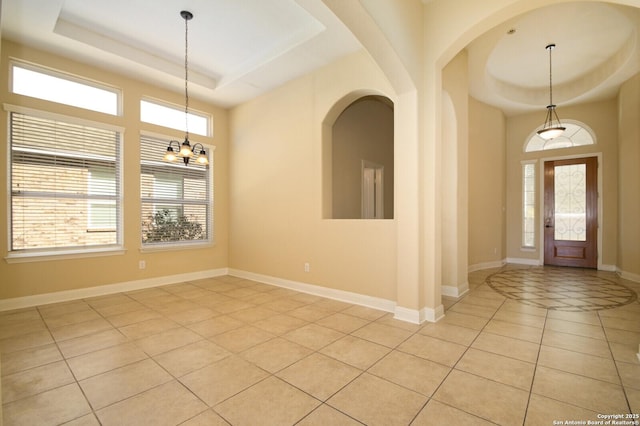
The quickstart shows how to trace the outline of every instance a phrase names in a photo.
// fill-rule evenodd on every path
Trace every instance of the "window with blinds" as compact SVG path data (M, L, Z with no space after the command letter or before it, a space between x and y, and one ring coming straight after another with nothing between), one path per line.
M120 155L121 136L119 131L16 112L10 112L10 180L11 192L10 249L15 252L40 251L106 246L117 246L121 244L120 219L121 214Z
M143 135L141 139L141 213L142 233L141 238L143 246L151 247L169 244L187 244L212 242L212 218L213 196L212 173L212 150L205 146L211 165L204 166L191 161L187 166L183 163L167 163L162 160L170 140Z

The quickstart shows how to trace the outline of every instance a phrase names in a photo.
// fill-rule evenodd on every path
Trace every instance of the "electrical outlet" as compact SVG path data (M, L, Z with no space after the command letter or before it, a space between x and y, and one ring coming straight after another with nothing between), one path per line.
M144 260L140 260L139 263L139 269L143 270L144 269L146 268L146 262Z
M310 265L309 263L305 263L304 266L304 272L309 273L310 271Z

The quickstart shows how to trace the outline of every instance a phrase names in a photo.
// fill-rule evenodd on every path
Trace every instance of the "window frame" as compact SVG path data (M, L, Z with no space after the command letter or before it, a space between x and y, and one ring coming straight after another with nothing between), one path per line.
M140 111L139 121L141 123L164 127L184 132L188 129L182 125L178 127L169 126L164 122L155 122L143 120L142 113L144 102L166 109L173 110L179 115L184 116L185 112L185 108L184 105L179 105L146 96L141 98L139 103ZM213 117L211 114L189 108L188 115L194 117L203 118L206 122L206 128L205 133L201 133L191 128L189 130L189 135L196 135L208 138L213 137Z
M122 90L116 87L100 82L61 71L19 60L15 59L11 59L9 65L9 92L21 96L38 99L57 104L64 105L110 116L123 116L122 97ZM69 82L112 93L116 96L115 112L113 113L97 109L89 108L73 104L31 95L21 93L14 91L14 68L16 67L42 74L46 76L68 81Z
M209 210L207 217L207 238L203 239L162 242L144 243L142 236L143 230L142 225L145 203L151 203L154 207L154 212L156 204L163 204L163 202L158 203L154 201L157 197L146 197L142 195L143 188L142 177L146 167L151 168L162 164L168 169L173 168L190 167L192 166L186 166L182 163L164 163L160 154L157 161L150 162L140 159L140 209L139 218L141 222L140 232L139 236L140 252L148 252L185 249L209 247L215 245L215 223L214 216L215 200L214 179L215 157L214 155L216 146L205 142L201 140L190 138L192 146L199 142L208 152L209 165L207 167L207 190L208 198L207 206ZM145 131L141 131L139 137L140 145L142 150L142 139L145 138L155 139L159 142L163 143L162 147L164 151L171 140L176 139L166 135Z
M93 127L118 133L117 152L114 165L117 173L116 192L115 202L120 206L120 210L116 217L116 242L112 244L101 244L82 246L49 247L40 249L35 248L29 249L12 250L13 227L12 210L12 196L11 183L13 179L11 155L7 156L7 184L8 188L7 217L7 237L8 251L5 260L9 263L15 263L56 259L103 256L108 255L124 254L124 230L123 226L124 206L124 184L123 179L124 171L122 155L124 144L124 128L119 126L41 110L8 104L3 104L3 108L7 116L7 152L11 153L12 145L10 117L12 113L16 113L48 120L59 121L69 124ZM92 201L88 197L87 202Z
M521 248L525 250L532 250L536 249L536 239L537 235L536 228L536 222L538 205L536 196L538 187L537 180L537 160L525 160L521 162L521 214ZM527 205L526 189L527 185L526 181L527 177L525 169L530 166L534 175L531 178L531 183L533 186L531 197L531 203ZM528 219L526 213L527 208L530 208L533 212L533 217L530 218L532 230L532 232L527 233L527 227L526 223ZM527 234L532 234L533 238L533 241L531 245L527 245Z

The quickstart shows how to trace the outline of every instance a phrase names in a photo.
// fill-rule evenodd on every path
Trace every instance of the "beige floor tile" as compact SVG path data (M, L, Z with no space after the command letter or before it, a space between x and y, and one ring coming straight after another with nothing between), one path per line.
M456 369L477 375L491 380L518 388L528 392L530 390L535 369L535 364L526 362L480 350L470 348L455 366Z
M224 315L188 325L188 328L204 337L209 337L229 331L240 327L244 325L244 323L229 316Z
M352 335L391 348L394 348L410 337L413 333L402 329L373 322L353 332Z
M445 313L445 317L441 321L446 324L456 325L459 326L469 328L476 330L482 330L485 326L489 320L487 318L481 317L474 315L470 315L458 312L449 311Z
M420 324L416 324L397 319L395 317L393 313L389 313L374 321L376 324L380 324L398 328L408 331L412 333L417 332L424 326Z
M251 324L256 322L279 314L280 313L276 311L259 306L245 309L231 313L229 316L243 322Z
M635 414L640 412L640 391L638 391L634 389L627 389L626 392L627 397L631 408L631 412Z
M510 337L535 343L540 343L542 338L543 330L540 328L526 326L493 319L487 324L483 331L508 337Z
M430 397L437 388L449 373L451 369L440 364L421 358L398 351L392 351L367 371L369 373L377 376L424 395Z
M131 312L143 310L147 308L139 302L126 297L127 301L119 304L99 306L93 308L101 315L108 318L111 317L125 314Z
M620 413L628 410L621 386L616 385L574 374L548 368L539 365L536 370L532 392L536 394L601 413Z
M354 305L340 312L342 313L350 315L366 320L370 321L374 321L382 317L387 314L385 311L370 308L363 306Z
M97 415L102 425L107 426L111 425L118 426L130 425L135 426L144 424L158 426L165 425L169 426L179 424L206 410L207 406L177 381L171 381L132 397L97 411Z
M345 334L335 330L312 323L294 330L282 336L286 339L314 350L318 350L339 339L345 336Z
M227 332L210 337L210 340L224 348L232 352L236 353L244 351L252 347L276 337L275 335L256 327L247 325L232 330Z
M497 312L497 307L493 307L485 306L474 304L467 302L467 297L461 301L453 305L446 313L455 312L482 317L485 318L491 318Z
M183 326L200 322L212 318L220 314L213 310L208 308L198 306L198 307L191 309L175 313L169 314L168 318Z
M72 358L67 359L67 363L73 372L77 380L81 380L136 362L146 359L147 355L133 343L125 343L85 354Z
M209 408L209 410L203 412L181 424L181 426L229 426L228 422L227 422L213 410Z
M1 358L2 376L6 375L62 360L62 356L56 344L48 344L50 345L39 346L19 351L3 354Z
M321 353L353 366L362 370L367 369L390 351L387 347L352 336L347 336L327 346L320 350Z
M532 394L530 400L525 421L525 426L553 425L555 420L563 422L568 421L586 421L590 420L595 421L602 420L597 417L598 413L538 395Z
M323 318L327 317L333 313L332 311L318 307L312 304L303 306L288 312L288 315L307 321L312 322L316 321Z
M352 304L332 299L323 299L313 304L313 305L336 312L340 312L353 306Z
M600 380L619 385L620 381L616 367L613 360L596 356L579 353L567 350L543 345L541 348L538 363L539 366L543 366Z
M608 342L603 340L580 336L573 334L565 333L552 330L546 330L543 336L542 345L559 348L605 358L611 358L611 351Z
M282 298L275 299L269 302L263 303L262 307L282 313L287 313L291 311L307 305L307 303L294 299L290 297L280 297Z
M92 320L51 329L51 333L54 338L58 342L95 333L101 331L112 329L112 325L106 320L102 318Z
M355 420L327 405L323 404L313 411L299 422L295 426L325 426L330 425L353 426L360 426L363 424Z
M171 374L175 377L181 377L191 372L202 368L215 362L225 358L231 354L230 352L208 340L201 340L161 354L153 358L157 362Z
M172 315L182 313L186 311L202 308L203 307L191 301L179 299L181 300L156 306L153 306L153 309L165 316L169 317Z
M637 362L638 344L633 344L609 343L614 360L620 362L633 363ZM640 343L640 340L636 341Z
M413 426L422 426L441 425L456 424L468 426L487 426L496 424L483 419L432 399L427 404L420 412L411 424Z
M200 335L184 327L177 327L134 341L138 346L149 355L154 356L186 345L204 339Z
M506 310L499 310L492 319L494 319L502 321L531 327L540 328L540 329L544 328L545 321L545 317L523 313L519 313Z
M75 419L91 413L91 409L81 390L76 383L74 383L57 388L26 398L10 403L4 404L3 409L3 417L5 425L34 425L61 424Z
M604 330L608 341L618 343L624 344L628 344L631 342L640 342L640 333L636 332L614 329L609 328Z
M38 306L37 308L43 318L50 318L55 317L61 315L66 315L78 312L85 311L89 311L93 309L87 303L82 300L74 300L70 301L64 302Z
M45 318L44 320L48 327L55 328L64 326L103 318L94 310L89 308L89 309L79 311Z
M324 326L345 333L350 333L360 328L369 323L369 321L349 315L338 312L315 322L316 324Z
M269 376L267 372L259 368L237 356L230 356L217 362L183 376L180 381L202 400L211 407L216 405L230 397L253 385Z
M95 410L103 408L114 403L125 399L164 383L171 381L172 377L152 360L147 359L83 380L79 382L87 398Z
M216 406L215 410L234 425L260 425L264 426L294 424L316 408L320 402L292 386L277 378L271 377L251 387Z
M548 317L554 319L558 319L566 321L574 322L599 326L601 325L599 317L597 311L589 312L568 312L553 310L549 310Z
M275 335L281 335L289 332L308 324L306 321L284 314L280 314L255 322L253 325Z
M506 300L502 306L501 305L501 310L505 310L513 312L521 313L538 316L545 317L547 316L547 309L542 308L528 305L512 300Z
M625 318L609 317L603 316L605 317L601 317L604 327L608 329L615 329L629 331L637 333L640 332L640 320L637 318Z
M468 348L465 346L418 334L415 334L398 347L398 350L448 366L452 368Z
M160 317L158 318L150 319L122 327L119 328L120 332L130 339L135 340L175 328L179 327L178 324L164 317Z
M276 375L284 380L318 399L324 401L361 374L361 370L330 357L318 353L314 353L281 371Z
M64 423L64 426L101 426L99 422L94 413L92 413L77 418L68 422Z
M94 309L106 307L111 306L116 306L132 302L132 299L125 295L121 293L108 295L93 297L84 299L84 301Z
M544 329L557 331L575 335L597 339L606 340L603 328L600 326L565 321L558 319L548 318Z
M353 381L327 401L327 404L368 425L409 424L421 409L427 401L427 397L370 374L365 373Z
M434 395L433 399L452 406L474 415L502 425L514 425L523 423L528 400L529 393L524 391L461 371L453 370Z
M34 395L39 393L75 382L71 372L64 361L59 361L8 375L2 377L2 402L6 403Z
M20 336L25 334L48 330L47 329L47 326L42 319L31 320L22 322L18 322L8 323L0 326L0 339L4 339L9 338L15 336Z
M58 346L65 358L69 358L121 344L128 342L128 339L116 329L108 329L96 333L60 342L58 342Z
M640 363L636 361L635 363L618 362L616 363L620 376L623 385L625 389L630 388L640 391Z
M253 363L259 367L273 374L309 355L312 351L305 347L281 338L275 338L266 342L253 347L239 354L245 359Z
M42 318L36 306L31 308L26 308L14 310L0 312L0 326L1 326L42 319Z
M154 310L147 308L142 305L142 309L129 311L127 312L114 315L108 317L109 322L115 327L122 327L156 318L160 318L162 315Z
M421 334L426 335L451 342L463 345L468 346L474 341L480 332L480 331L465 327L444 323L446 322L438 322L436 323L430 323L421 328L419 332Z
M218 311L224 314L228 314L242 310L248 309L256 306L251 303L237 299L229 298L231 300L221 303L216 303L215 308Z

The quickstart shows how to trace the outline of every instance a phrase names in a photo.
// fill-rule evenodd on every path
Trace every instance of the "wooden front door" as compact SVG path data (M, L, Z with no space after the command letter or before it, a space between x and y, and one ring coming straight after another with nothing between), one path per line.
M596 157L549 161L545 162L544 174L544 265L568 266L590 268L597 268L597 230L598 226L597 207L598 196L597 191L597 173L598 161Z

